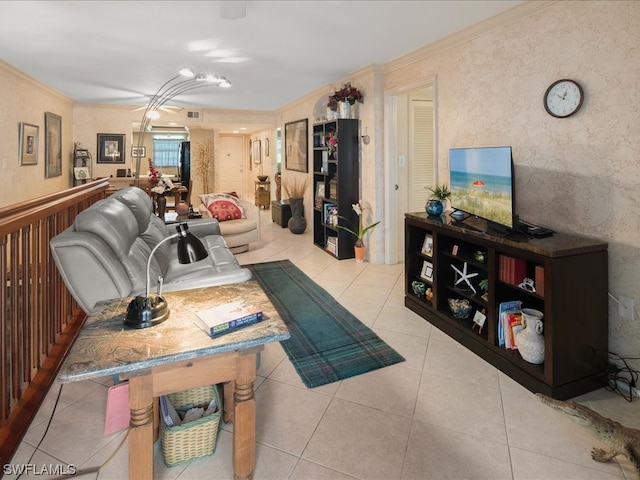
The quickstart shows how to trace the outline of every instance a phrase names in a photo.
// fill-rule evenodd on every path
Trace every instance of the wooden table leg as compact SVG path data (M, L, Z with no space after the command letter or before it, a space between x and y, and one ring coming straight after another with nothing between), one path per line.
M129 457L129 478L139 480L153 480L153 453L154 419L152 377L148 375L139 377L133 377L129 379L129 406L131 411L130 430L128 439Z
M256 410L253 386L256 374L256 353L238 356L234 400L235 400L233 425L233 450L234 476L236 480L252 480L255 467L255 424Z

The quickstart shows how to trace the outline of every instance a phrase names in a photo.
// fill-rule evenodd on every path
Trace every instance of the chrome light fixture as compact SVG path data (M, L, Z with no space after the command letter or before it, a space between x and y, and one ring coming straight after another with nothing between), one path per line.
M208 253L200 240L189 231L186 222L176 225L177 233L170 235L159 242L150 253L147 264L146 273L146 291L144 296L140 295L136 296L129 304L124 324L130 327L140 329L150 327L161 323L167 319L170 313L167 302L162 296L162 277L159 277L157 292L155 297L150 296L150 267L153 256L160 246L166 242L178 237L178 261L182 264L194 263L207 257Z
M136 151L140 152L144 143L144 136L149 126L151 120L159 117L158 109L167 102L179 95L194 89L210 86L217 86L221 88L230 88L231 84L228 79L221 75L206 75L202 73L195 74L190 68L182 68L178 75L165 82L151 98L143 114L140 125ZM142 158L139 154L136 158L134 186L139 186L140 172Z

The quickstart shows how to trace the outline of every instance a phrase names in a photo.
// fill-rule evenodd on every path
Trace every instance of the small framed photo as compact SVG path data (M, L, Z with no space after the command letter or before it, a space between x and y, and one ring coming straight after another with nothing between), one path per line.
M90 178L90 174L89 167L74 167L74 176L76 180L86 180Z
M125 153L124 149L125 145L125 134L105 134L99 133L97 136L97 150L98 154L97 163L107 163L116 164L125 163Z
M57 177L62 175L62 117L56 114L49 112L45 112L45 178Z
M37 165L38 160L39 128L38 126L25 123L19 123L19 165Z
M423 266L421 271L420 276L423 279L430 282L433 282L433 265L432 263L427 261L423 261Z
M132 146L131 149L131 154L133 158L144 157L146 157L146 146Z
M432 235L428 234L426 234L421 252L424 255L431 257L433 253L433 239Z
M252 151L252 155L253 163L255 164L259 164L262 162L262 158L261 141L259 140L254 140L251 145Z
M325 185L323 181L318 181L317 183L316 181L316 186L315 197L316 199L325 197Z

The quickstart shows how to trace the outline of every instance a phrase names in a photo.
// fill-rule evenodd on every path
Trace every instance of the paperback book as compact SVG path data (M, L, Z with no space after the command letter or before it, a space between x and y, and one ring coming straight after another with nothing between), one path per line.
M246 305L242 302L232 302L201 311L196 313L196 324L213 338L236 330L243 327L257 323L262 319L262 311L258 309Z

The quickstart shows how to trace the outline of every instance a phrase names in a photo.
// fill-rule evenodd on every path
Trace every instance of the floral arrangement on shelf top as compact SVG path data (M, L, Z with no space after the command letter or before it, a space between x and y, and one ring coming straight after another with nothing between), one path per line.
M336 132L334 131L328 131L328 136L325 143L328 151L329 155L333 155L337 148L338 144L338 137Z
M366 209L364 202L361 198L356 204L352 204L352 207L358 216L358 223L357 232L355 226L346 218L338 214L338 218L343 219L350 226L336 225L336 228L344 230L354 235L357 239L355 246L361 247L364 246L363 238L367 232L377 226L381 221L377 221L364 228L363 221L363 214Z
M175 186L172 181L168 178L163 178L162 174L157 170L152 160L153 159L149 159L149 175L148 173L149 182L152 186L150 190L158 195L164 195L168 193L176 191L178 187Z
M341 89L334 92L334 94L329 96L327 106L331 111L336 111L338 107L338 102L347 102L354 106L356 101L363 104L363 96L361 92L356 88L349 85L344 85Z

